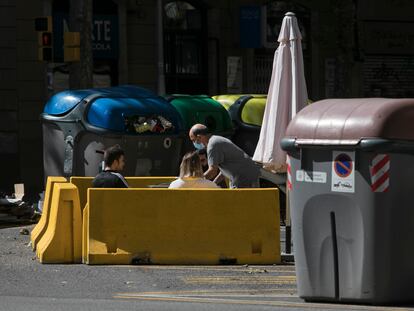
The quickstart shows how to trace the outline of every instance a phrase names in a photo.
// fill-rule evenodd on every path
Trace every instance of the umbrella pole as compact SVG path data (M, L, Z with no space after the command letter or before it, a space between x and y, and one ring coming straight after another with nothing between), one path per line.
M288 189L286 189L286 203L285 222L285 250L286 254L291 254L291 230L290 211L290 206L289 202L290 190Z

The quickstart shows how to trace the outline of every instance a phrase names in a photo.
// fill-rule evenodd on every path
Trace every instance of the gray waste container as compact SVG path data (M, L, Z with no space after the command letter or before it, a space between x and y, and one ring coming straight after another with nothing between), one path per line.
M252 157L255 151L259 139L263 117L267 98L267 95L263 94L256 94L244 95L242 94L234 95L228 94L230 95L217 95L212 97L222 104L227 109L231 119L233 122L235 129L234 133L231 139L235 144L245 151L248 155Z
M165 100L148 90L139 87L126 85L116 87L100 89L72 90L59 93L49 99L41 116L43 131L43 147L45 176L95 176L99 171L103 157L99 151L118 143L125 151L126 163L123 174L127 176L174 176L178 174L183 139L182 134L183 129L181 117L173 106Z
M327 301L381 304L413 302L414 258L414 188L412 179L414 175L414 99L396 99L370 98L366 99L337 99L319 101L305 108L296 115L289 125L281 145L288 153L288 179L291 183L290 201L298 291L299 296L310 301Z

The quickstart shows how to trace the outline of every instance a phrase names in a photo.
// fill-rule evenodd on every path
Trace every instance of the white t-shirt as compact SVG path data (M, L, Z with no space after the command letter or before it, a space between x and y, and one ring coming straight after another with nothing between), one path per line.
M179 178L171 183L168 188L219 188L215 183L211 181L204 178L192 177L185 177L183 178Z

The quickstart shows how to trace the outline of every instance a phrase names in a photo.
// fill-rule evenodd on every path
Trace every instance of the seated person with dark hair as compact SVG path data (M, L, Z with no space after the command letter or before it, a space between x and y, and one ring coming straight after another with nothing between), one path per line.
M128 184L124 178L119 172L123 170L125 163L124 152L119 145L115 145L105 150L104 155L104 159L105 169L95 177L92 183L94 188L129 188Z
M208 169L209 168L207 156L207 150L204 148L200 149L197 149L197 153L200 159L201 164L202 166L203 172L206 172ZM228 187L224 179L223 179L217 183L218 186L222 188L228 188Z

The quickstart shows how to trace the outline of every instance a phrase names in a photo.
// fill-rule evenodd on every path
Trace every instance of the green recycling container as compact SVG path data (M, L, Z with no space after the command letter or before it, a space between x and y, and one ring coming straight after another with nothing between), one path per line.
M211 131L214 134L226 137L231 138L233 134L233 125L230 117L225 108L217 101L206 95L196 95L174 94L164 96L175 108L183 119L184 136L185 134L182 154L195 149L194 148L191 142L188 138L188 131L193 125L198 123L205 124Z
M211 97L214 99L227 109L231 119L235 127L235 132L231 140L248 154L248 155L253 156L259 138L267 97L265 94L229 94L227 95L218 95Z

